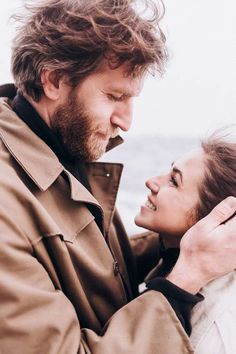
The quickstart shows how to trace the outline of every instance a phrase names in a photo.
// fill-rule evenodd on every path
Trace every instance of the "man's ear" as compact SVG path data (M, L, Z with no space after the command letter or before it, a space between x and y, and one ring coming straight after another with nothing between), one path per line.
M43 87L44 93L46 97L54 101L58 100L60 96L61 80L56 77L56 73L52 71L48 70L44 70L41 76L41 80Z

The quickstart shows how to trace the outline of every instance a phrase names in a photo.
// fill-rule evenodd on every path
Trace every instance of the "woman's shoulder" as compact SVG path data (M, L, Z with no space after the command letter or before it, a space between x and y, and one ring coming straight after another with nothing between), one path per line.
M193 345L196 350L198 346L203 345L204 341L211 343L210 342L221 343L226 348L228 344L232 350L232 340L234 343L234 349L236 346L236 337L234 333L236 326L236 303L234 300L236 292L236 273L235 271L213 281L203 288L201 292L205 297L204 301L196 305L193 310L191 319L192 329L191 340Z

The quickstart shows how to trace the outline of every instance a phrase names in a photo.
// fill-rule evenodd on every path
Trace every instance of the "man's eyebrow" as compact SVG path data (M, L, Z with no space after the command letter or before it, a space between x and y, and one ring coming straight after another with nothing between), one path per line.
M137 96L139 95L141 90L134 91L127 89L125 89L117 87L111 87L111 86L107 88L107 91L111 91L113 93L119 94L126 97L132 97Z
M179 170L175 165L174 167L174 162L171 163L172 171L174 172L178 174L179 174L181 181L182 184L183 182L183 175L181 171L182 170Z

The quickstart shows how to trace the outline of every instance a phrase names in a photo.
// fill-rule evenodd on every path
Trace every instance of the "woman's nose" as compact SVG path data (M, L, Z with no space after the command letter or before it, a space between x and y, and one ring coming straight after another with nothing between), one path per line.
M145 182L147 183L145 183L147 188L151 190L151 192L155 193L159 193L158 192L160 188L160 184L158 182L158 177L151 177L150 179Z

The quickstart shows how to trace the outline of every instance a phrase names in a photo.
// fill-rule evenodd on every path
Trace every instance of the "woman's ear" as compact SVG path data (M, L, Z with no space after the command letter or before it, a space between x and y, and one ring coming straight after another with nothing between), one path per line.
M197 219L196 210L197 209L193 208L189 210L187 217L187 223L189 228L190 228L198 221Z
M59 99L61 91L61 83L62 79L59 79L54 71L52 71L45 69L47 70L44 70L41 76L41 80L45 96L53 101L55 101Z

